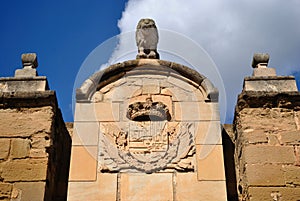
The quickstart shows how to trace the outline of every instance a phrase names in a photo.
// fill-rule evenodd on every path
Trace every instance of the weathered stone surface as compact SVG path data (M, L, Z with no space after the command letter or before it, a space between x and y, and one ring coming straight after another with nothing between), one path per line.
M12 184L6 183L4 183L0 182L0 200L2 200L4 198L10 198L12 190Z
M276 76L276 72L275 68L254 68L253 71L253 76Z
M0 120L1 118L0 124L1 130L0 137L28 137L36 133L43 132L50 133L51 131L52 120L53 116L53 111L51 106L45 106L47 107L33 108L23 108L19 110L15 109L0 109Z
M294 120L294 114L293 110L289 109L281 108L245 108L239 113L239 117L238 121L243 123L239 125L242 127L239 129L243 130L250 129L263 131L268 133L277 134L284 131L291 131L296 130L296 124Z
M220 121L206 121L204 122L200 122L196 123L197 131L196 129L195 138L195 143L198 144L208 144L212 145L217 144L222 144L221 131L221 125Z
M117 200L117 174L98 173L97 176L97 180L94 182L69 182L68 197L68 201L81 201L85 200L92 201L97 201L101 200L106 201L113 201Z
M292 131L284 132L280 133L280 140L282 144L288 144L293 145L300 144L300 131L298 130L296 131Z
M159 94L160 92L160 88L158 83L158 85L148 84L147 85L143 85L142 90L142 94Z
M98 103L76 103L76 105L74 121L87 121L91 122L96 121L119 121L119 105L118 103L100 102Z
M265 131L264 130L254 129L256 130L252 129L247 129L245 130L244 130L242 135L244 140L250 144L269 143L268 142L268 138Z
M89 121L91 122L96 121L95 107L93 103L76 103L75 109L74 122L79 121Z
M236 109L236 113L238 113L244 109L244 108L263 109L274 108L272 109L281 108L286 108L290 109L299 107L300 105L300 92L297 91L293 92L280 92L282 93L274 92L252 91L244 91L238 96L238 100Z
M274 187L250 187L248 191L249 193L249 195L250 201L269 201L273 200L284 201L298 201L300 196L300 188L294 188Z
M247 179L247 184L250 186L284 186L285 184L284 173L282 167L282 165L268 164L263 164L265 165L259 164L248 164L247 166L246 164L245 176Z
M223 146L221 145L196 145L197 161L197 168L198 180L202 181L203 180L218 181L222 180L225 181L224 159L223 156Z
M285 166L283 167L285 178L286 183L290 185L300 186L300 167L298 166Z
M72 139L72 145L98 145L99 133L100 130L98 122L75 122L74 125L74 129Z
M3 171L1 176L4 180L5 181L11 182L20 181L45 181L46 179L47 165L47 159L23 159L21 160L15 160L8 162L4 165L3 166Z
M14 159L21 158L25 158L29 156L30 148L30 141L29 139L25 139L17 138L18 139L12 139L11 146L11 148L10 157Z
M18 200L27 201L38 201L45 200L44 193L45 195L45 182L16 182L18 183L14 183L13 188L12 197L12 201L20 201Z
M51 142L50 138L51 136L49 134L45 133L38 133L40 134L36 134L31 137L31 147L35 149L43 149L51 146Z
M8 156L10 149L10 141L12 140L8 139L0 139L0 160L2 159L6 159Z
M259 145L249 145L244 147L244 159L248 164L267 163L277 163L288 164L292 164L295 162L294 149L292 146L279 146Z
M146 200L151 201L166 200L173 201L173 185L172 178L173 178L171 173L153 174L147 174L135 173L131 174L121 173L120 184L120 197L122 201L137 201Z
M97 167L97 146L72 146L71 159L70 166L69 181L95 181L96 179Z
M176 197L175 200L182 201L202 200L209 201L225 201L227 200L226 191L226 185L225 181L198 181L197 178L197 174L195 173L180 173L176 174L176 184L175 193Z
M15 77L21 78L24 77L33 77L37 76L37 70L32 68L26 68L22 69L17 69L15 72Z
M298 91L295 79L290 77L281 77L277 76L271 77L251 77L245 78L244 85L244 91L254 91L273 92L296 92Z
M1 87L0 88L0 92L35 92L35 91L39 92L43 92L47 90L48 90L48 83L46 77L42 76L32 77L26 77L28 76L24 73L22 73L24 77L20 77L8 78L2 78L0 79L0 83ZM23 68L21 71L24 70Z
M175 110L174 109L175 116L175 120L179 121L184 120L199 120L200 118L200 110L199 106L197 102L174 102L174 106ZM211 117L212 111L211 112L209 108L206 108L209 106L204 105L204 106L208 113L207 115L209 116L210 115Z
M255 68L259 68L261 63L262 64L264 64L262 65L267 66L270 57L268 53L255 53L253 57L252 63L252 67Z
M37 68L38 66L37 56L36 53L25 53L21 55L21 57L22 63L24 68L28 67L33 68Z

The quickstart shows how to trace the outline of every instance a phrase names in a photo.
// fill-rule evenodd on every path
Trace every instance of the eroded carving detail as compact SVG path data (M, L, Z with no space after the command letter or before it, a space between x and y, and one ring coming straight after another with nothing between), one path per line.
M128 128L128 132L122 131L118 131L117 138L121 141L116 140L114 144L110 139L111 134L103 133L100 137L100 144L99 167L100 167L99 171L140 171L150 173L168 168L171 168L181 170L194 170L193 156L195 152L194 149L194 139L192 129L194 125L191 123L178 123L163 121L158 122L130 122Z
M170 116L169 110L166 105L160 102L153 102L151 98L147 98L145 102L136 102L134 103L129 105L127 113L127 117L132 120L137 121L155 121L170 120L171 118L171 114Z

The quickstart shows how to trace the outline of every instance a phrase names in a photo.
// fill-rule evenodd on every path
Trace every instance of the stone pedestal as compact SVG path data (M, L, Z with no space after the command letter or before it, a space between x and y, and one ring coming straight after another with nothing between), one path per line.
M69 164L71 147L71 139L63 121L62 116L58 107L55 92L48 90L47 81L46 77L34 75L35 69L26 70L26 76L20 76L19 72L24 73L23 69L16 72L16 77L8 78L0 78L0 147L0 199L4 200L39 201L43 200L48 201L56 200L61 201L66 200ZM31 62L35 65L37 64L35 55L24 55L24 61ZM31 72L30 76L27 76L29 71Z
M300 169L299 149L300 141L300 123L299 119L300 97L294 77L290 76L254 76L245 78L243 92L239 95L236 108L234 121L235 143L235 163L237 172L238 190L240 200L295 200L300 197L299 179ZM255 75L259 74L256 71Z

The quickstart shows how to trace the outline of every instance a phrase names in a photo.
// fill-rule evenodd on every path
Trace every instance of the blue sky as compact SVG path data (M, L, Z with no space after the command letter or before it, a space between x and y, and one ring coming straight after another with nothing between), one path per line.
M76 75L82 63L89 53L97 46L104 41L120 33L117 23L120 18L125 7L126 1L120 0L108 1L110 0L101 1L93 0L85 1L81 0L63 1L29 1L1 1L0 6L0 23L1 27L0 36L0 51L1 55L0 64L0 77L10 77L14 75L15 69L21 68L21 54L28 52L36 52L38 57L39 67L37 68L39 75L47 76L49 84L51 89L56 91L60 108L62 109L65 121L72 121L71 100L74 81Z
M236 102L236 98L242 88L243 78L252 74L250 65L253 53L258 52L267 52L271 54L270 66L275 67L279 75L295 75L300 87L300 59L299 55L300 49L300 22L299 1L293 0L287 2L279 0L245 0L237 2L233 0L212 0L208 1L192 0L188 1L180 0L131 0L127 1L119 0L110 1L106 0L99 1L95 0L49 1L0 1L0 51L1 55L0 64L0 77L13 77L15 69L21 68L21 54L28 52L37 52L39 64L38 71L39 75L47 76L50 88L56 91L59 105L62 110L65 121L74 121L71 107L72 101L72 92L76 75L85 59L95 48L108 39L122 33L134 31L137 21L144 16L154 18L159 28L173 31L183 35L194 41L206 51L215 63L223 80L227 98L227 118L226 122L231 123L233 115L233 109ZM162 59L167 58L161 53Z

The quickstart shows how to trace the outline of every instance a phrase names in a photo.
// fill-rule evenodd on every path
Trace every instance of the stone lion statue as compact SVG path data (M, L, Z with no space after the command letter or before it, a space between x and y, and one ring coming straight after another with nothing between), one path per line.
M156 26L154 20L146 18L147 19L141 19L138 23L136 31L136 43L138 48L138 52L137 59L144 58L159 59L159 55L157 51L158 35L157 27Z

